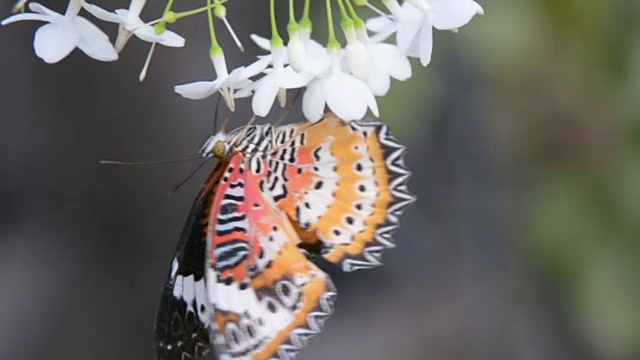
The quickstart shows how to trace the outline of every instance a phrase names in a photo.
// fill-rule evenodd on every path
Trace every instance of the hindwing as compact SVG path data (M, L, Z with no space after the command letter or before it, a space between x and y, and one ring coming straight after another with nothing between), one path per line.
M276 203L293 221L304 243L301 247L313 251L319 249L326 260L342 265L343 270L348 271L381 265L381 251L395 245L390 235L398 225L398 218L404 207L415 200L406 187L406 182L410 174L406 169L403 162L404 148L389 134L388 127L380 122L362 121L345 122L332 114L328 114L315 124L303 123L278 128L275 137L275 149L271 156L270 167L272 172L270 182Z

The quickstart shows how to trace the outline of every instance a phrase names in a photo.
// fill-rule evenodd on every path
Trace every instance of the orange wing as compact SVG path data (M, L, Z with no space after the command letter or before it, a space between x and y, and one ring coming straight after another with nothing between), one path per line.
M275 139L276 148L269 163L272 174L269 184L279 207L292 219L303 242L301 247L313 252L319 250L328 261L341 264L344 272L381 265L381 250L395 246L390 235L398 225L398 217L405 207L416 199L407 190L406 181L410 174L404 167L403 160L405 149L389 134L387 126L379 122L357 121L346 123L332 114L327 114L322 120L314 124L302 123L278 128ZM283 178L281 187L277 183L279 178Z

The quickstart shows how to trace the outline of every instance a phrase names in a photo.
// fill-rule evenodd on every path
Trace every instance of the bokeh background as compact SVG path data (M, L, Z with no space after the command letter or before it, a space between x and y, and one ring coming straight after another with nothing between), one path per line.
M414 172L409 186L419 199L403 216L397 236L398 248L385 253L386 267L348 274L330 272L339 290L337 309L322 335L314 338L299 359L598 359L623 360L640 359L640 44L639 6L635 0L586 1L582 0L482 0L486 15L478 17L458 33L436 32L433 63L425 70L416 61L412 80L393 84L391 93L379 102L382 117L408 148L407 165ZM158 48L145 83L136 80L149 46L133 39L116 63L106 64L93 61L77 51L58 65L46 65L32 53L32 36L39 24L24 22L0 28L0 359L152 359L153 325L161 289L183 222L207 170L202 171L171 197L164 196L196 166L195 162L135 167L99 166L99 159L139 160L170 159L193 155L212 131L215 100L189 101L171 92L173 85L212 77L204 15L176 24L174 29L188 39L185 49ZM219 30L230 64L246 63L259 53L248 41L249 32L268 34L267 1L231 1L228 16L249 49L244 55L234 49L225 31ZM150 2L142 15L149 20L161 14L164 2ZM232 121L242 125L250 116L247 103L242 101ZM128 6L125 0L95 2L110 9ZM62 12L67 0L47 0L42 3ZM200 5L198 0L177 3L178 10ZM0 10L6 17L13 1L1 0ZM99 24L114 38L115 28ZM301 119L298 108L288 119Z

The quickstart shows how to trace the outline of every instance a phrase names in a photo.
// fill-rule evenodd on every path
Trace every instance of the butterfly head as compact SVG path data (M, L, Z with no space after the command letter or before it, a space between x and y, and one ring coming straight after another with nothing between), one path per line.
M219 140L214 143L212 151L213 155L214 156L219 159L226 155L227 151L227 146L225 142L220 140Z
M200 150L201 155L204 157L215 157L220 159L227 155L229 150L229 146L226 140L227 138L227 133L219 132L208 139L203 145Z

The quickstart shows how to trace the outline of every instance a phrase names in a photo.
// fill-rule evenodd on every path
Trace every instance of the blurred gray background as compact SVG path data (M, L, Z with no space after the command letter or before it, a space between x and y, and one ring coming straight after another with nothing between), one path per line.
M407 165L413 172L410 187L419 200L403 214L397 237L398 248L385 253L386 267L348 274L330 272L339 290L337 309L322 335L314 337L299 359L640 359L640 226L637 218L640 211L640 25L637 1L481 1L486 13L456 34L436 32L433 63L425 69L414 62L414 77L405 83L393 83L390 95L380 100L381 116L408 149ZM0 172L0 359L151 359L153 354L153 325L160 292L184 220L209 166L172 196L164 196L196 166L194 162L135 167L99 166L99 159L138 160L174 159L193 155L213 130L215 100L189 101L172 92L173 85L212 78L205 16L197 16L170 27L188 39L185 49L157 48L146 82L136 80L149 46L133 38L116 63L98 63L77 51L57 65L46 65L33 54L32 40L39 23L23 22L0 28ZM247 37L252 32L268 35L267 1L231 1L227 14L249 50L243 55L233 48L229 35L218 25L230 68L252 60L259 53ZM250 117L248 101L240 102L232 120L239 126ZM142 17L149 20L161 14L164 2L149 2ZM127 1L95 1L109 9L127 7ZM42 0L50 8L63 12L66 0ZM1 0L0 16L7 16L13 1ZM201 5L199 1L178 2L178 11ZM99 24L114 40L116 27ZM298 106L288 120L302 119ZM277 110L263 123L278 118Z

